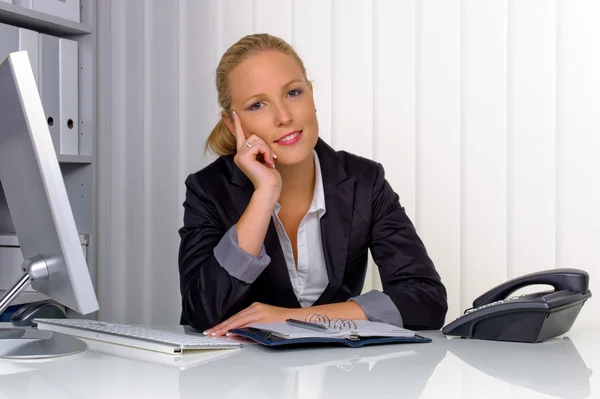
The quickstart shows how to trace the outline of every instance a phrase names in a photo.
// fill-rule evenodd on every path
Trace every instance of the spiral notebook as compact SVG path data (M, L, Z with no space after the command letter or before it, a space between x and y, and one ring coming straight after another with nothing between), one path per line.
M362 320L330 319L325 315L311 313L301 322L293 321L274 323L259 323L251 324L246 327L230 330L230 332L250 339L266 346L274 346L298 344L339 344L354 347L376 344L406 342L417 343L431 342L431 339L419 335L414 331L383 323ZM310 326L320 326L315 329Z

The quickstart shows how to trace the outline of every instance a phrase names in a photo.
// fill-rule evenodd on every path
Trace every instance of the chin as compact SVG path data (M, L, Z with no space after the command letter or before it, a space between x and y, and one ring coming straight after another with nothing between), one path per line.
M275 164L277 167L278 163L280 165L290 166L302 164L310 155L312 158L312 152L309 153L297 154L287 154L279 156L279 154Z
M288 149L284 151L280 150L279 152L275 151L278 157L276 161L276 165L279 164L289 166L293 165L302 164L308 158L312 158L313 154L312 153L314 146L310 147L305 145L300 148Z

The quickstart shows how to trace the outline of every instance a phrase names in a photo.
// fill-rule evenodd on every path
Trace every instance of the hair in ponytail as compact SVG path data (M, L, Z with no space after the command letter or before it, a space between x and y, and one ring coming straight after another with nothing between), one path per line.
M235 137L222 119L219 119L206 142L205 147L205 152L209 150L218 155L228 155L235 154L237 150L236 141Z
M231 115L231 99L228 92L229 83L228 80L229 73L244 60L258 51L269 50L279 51L292 56L298 63L307 81L306 71L302 61L291 45L280 38L267 34L262 33L258 34L247 35L227 49L220 61L216 73L216 86L218 94L218 102L222 109L229 115ZM221 118L218 122L208 138L205 145L205 151L209 150L219 156L235 154L237 150L236 141L235 137Z

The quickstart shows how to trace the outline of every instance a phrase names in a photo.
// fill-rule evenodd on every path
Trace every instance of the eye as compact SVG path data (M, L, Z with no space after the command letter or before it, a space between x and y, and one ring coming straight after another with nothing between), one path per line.
M253 111L258 110L262 108L262 103L260 102L259 102L252 104L249 108L248 106L248 110Z
M299 96L302 92L302 91L298 89L295 89L288 92L288 96L293 97Z

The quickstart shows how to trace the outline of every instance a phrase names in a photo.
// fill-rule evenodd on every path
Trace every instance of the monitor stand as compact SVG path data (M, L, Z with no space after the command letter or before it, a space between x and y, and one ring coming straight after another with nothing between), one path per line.
M10 305L19 294L28 287L31 281L35 279L40 279L47 278L49 275L48 266L46 261L42 256L37 256L23 261L22 269L24 273L20 279L12 286L0 300L0 314L2 314Z
M55 332L30 328L0 328L0 358L15 359L40 359L71 355L84 351L87 347L86 343L79 339L71 336ZM30 284L31 280L49 277L47 261L41 257L34 257L23 262L23 275L0 300L0 315L19 294Z
M51 331L28 328L5 328L0 330L0 358L9 359L42 359L72 355L82 352L87 349L87 344L80 339L67 335Z

